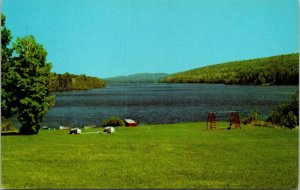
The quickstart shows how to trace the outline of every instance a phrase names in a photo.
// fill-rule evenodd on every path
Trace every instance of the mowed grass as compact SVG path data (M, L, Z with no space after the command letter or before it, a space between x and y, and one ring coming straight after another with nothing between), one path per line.
M147 125L134 128L116 128L116 134L99 134L95 133L75 135L69 135L67 131L55 131L41 130L38 135L30 136L2 136L2 184L3 188L94 188L252 188L285 188L296 188L298 183L298 129L266 128L260 127L244 126L240 129L226 130L228 123L217 123L218 130L205 130L206 123L191 123L156 125ZM103 131L99 128L91 130L83 130L83 132Z

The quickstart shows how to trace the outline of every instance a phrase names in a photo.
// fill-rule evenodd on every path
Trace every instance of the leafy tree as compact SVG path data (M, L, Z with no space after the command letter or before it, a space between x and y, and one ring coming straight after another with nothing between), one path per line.
M50 74L51 64L46 62L47 51L42 46L36 42L34 36L29 36L22 38L17 38L16 43L13 43L13 47L14 55L10 61L10 65L7 69L7 76L3 79L6 85L4 88L6 92L9 92L9 97L7 102L9 102L8 106L12 114L17 116L18 119L22 125L20 132L24 134L37 134L41 124L44 119L46 114L51 107L54 106L54 96L49 96Z
M7 118L11 117L12 115L12 111L10 108L9 104L9 100L11 96L10 92L6 90L8 89L10 84L7 80L8 76L8 69L10 66L12 53L12 49L10 48L9 47L11 39L12 38L10 30L5 27L5 22L6 18L2 13L1 18L1 77L2 81L1 83L2 87L1 94L1 114Z
M6 19L5 15L2 14L1 17L1 46L2 44L1 51L1 60L2 64L5 63L9 62L9 60L11 57L12 53L12 49L8 48L8 46L10 43L12 37L11 34L10 30L6 28L5 23Z

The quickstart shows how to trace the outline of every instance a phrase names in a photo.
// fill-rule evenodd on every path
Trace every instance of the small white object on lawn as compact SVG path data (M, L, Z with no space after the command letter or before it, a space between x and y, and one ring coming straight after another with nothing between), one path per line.
M70 129L69 135L70 134L80 134L81 132L82 131L78 128L74 128Z
M104 128L104 132L110 133L114 133L115 129L114 127L109 126Z

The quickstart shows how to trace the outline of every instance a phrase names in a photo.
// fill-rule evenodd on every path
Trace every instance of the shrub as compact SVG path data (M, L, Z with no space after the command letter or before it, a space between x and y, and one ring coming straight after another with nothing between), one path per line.
M105 120L104 120L102 125L103 127L110 126L115 126L113 127L122 126L126 126L125 121L119 117L117 116L112 116L110 117Z
M3 117L1 117L1 131L4 132L10 132L17 131L17 130L13 122L10 120Z
M292 129L293 127L294 129L297 124L297 118L291 110L287 115L285 119L284 119L282 124L287 127L291 129Z
M257 110L255 110L248 116L249 117L245 119L241 122L244 124L251 124L256 126L260 126L259 118L259 114Z
M273 109L273 113L272 114L268 120L280 125L283 126L290 128L295 128L296 125L299 125L299 91L297 91L290 100L282 103L278 105Z

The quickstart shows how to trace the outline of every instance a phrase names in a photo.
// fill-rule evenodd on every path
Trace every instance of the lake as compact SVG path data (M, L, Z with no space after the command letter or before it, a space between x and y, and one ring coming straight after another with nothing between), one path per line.
M123 118L130 118L135 120L142 124L170 123L200 121L206 121L208 112L217 112L217 120L228 120L230 113L225 113L228 111L238 111L242 117L246 117L253 111L257 109L262 119L266 119L272 112L273 107L292 96L298 88L298 86L255 86L233 85L211 84L168 84L160 83L152 84L146 83L144 84L108 84L106 88L83 91L72 91L56 92L56 105L47 114L44 124L50 127L58 127L61 125L71 126L96 125L101 125L102 121L112 115L117 115Z

